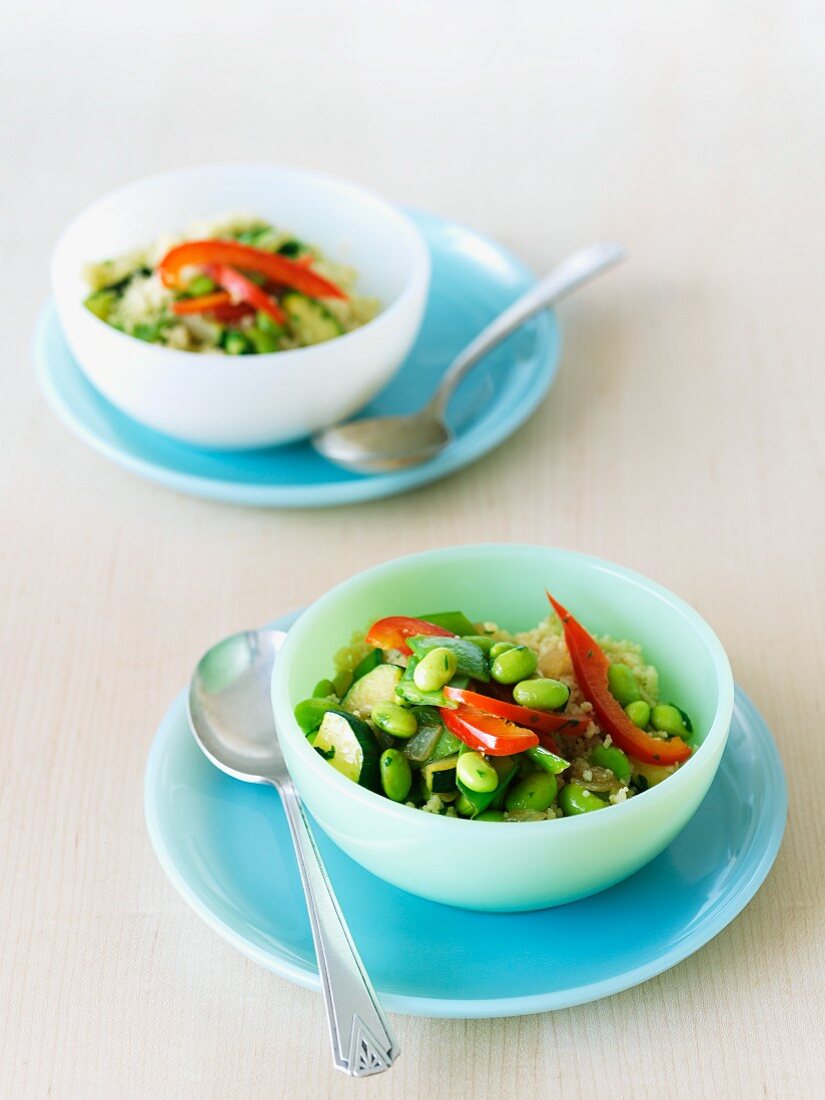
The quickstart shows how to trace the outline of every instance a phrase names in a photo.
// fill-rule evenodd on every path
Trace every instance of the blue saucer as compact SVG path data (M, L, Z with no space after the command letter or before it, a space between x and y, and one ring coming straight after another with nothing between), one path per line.
M787 816L787 793L781 760L765 721L741 689L737 688L731 734L717 777L695 817L669 849L635 875L604 893L563 907L524 914L487 914L437 905L388 886L356 865L315 827L320 848L363 959L388 1009L414 1015L463 1018L512 1016L572 1006L623 990L669 969L707 943L742 910L762 884L778 853ZM319 988L310 931L285 817L275 791L232 780L204 759L188 730L184 695L180 695L162 721L149 755L144 786L145 813L152 843L166 873L187 902L217 932L247 956L289 980L312 989ZM288 616L277 625L288 628L297 616Z
M46 398L66 425L95 449L129 470L181 492L213 500L262 507L317 507L368 500L399 493L452 473L506 440L536 408L556 376L560 345L555 317L545 311L493 352L461 386L450 406L450 420L457 439L436 458L418 467L381 475L347 473L320 457L307 442L250 452L211 452L188 447L148 429L118 411L86 380L67 347L52 303L42 313L35 336L35 359L38 378ZM431 290L420 336L400 372L365 411L376 414L399 413L416 409L434 388L453 356L491 319L536 281L518 259L484 236L431 214L410 212L429 242L433 264Z

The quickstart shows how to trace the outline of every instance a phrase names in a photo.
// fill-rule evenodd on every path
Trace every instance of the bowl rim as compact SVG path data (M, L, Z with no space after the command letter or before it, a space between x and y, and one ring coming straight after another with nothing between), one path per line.
M610 808L625 815L642 812L639 803L652 810L656 802L675 795L678 787L687 788L705 757L717 750L720 757L727 739L732 719L734 699L734 682L730 662L719 638L703 617L685 601L667 588L635 571L606 559L558 547L524 543L482 543L450 546L403 556L364 570L339 583L306 608L289 630L274 665L271 683L272 705L278 737L294 736L296 748L324 783L331 783L367 809L403 821L412 822L411 814L423 815L422 828L453 828L452 822L464 820L437 814L422 814L422 810L392 801L347 779L318 756L295 721L287 692L287 681L291 652L299 647L302 636L343 592L368 585L373 578L407 568L421 562L456 556L481 557L505 551L522 552L545 552L561 559L574 560L588 567L632 583L658 596L693 627L710 654L719 685L714 718L699 749L709 748L707 753L695 752L667 781ZM558 835L561 829L593 830L602 827L592 814L557 819L550 835ZM487 822L493 829L512 828L512 822ZM545 822L520 822L520 829L543 827ZM671 794L662 794L666 784Z
M365 324L320 344L246 356L230 356L216 352L193 352L142 341L111 326L87 310L88 320L93 322L102 339L114 338L113 347L124 347L121 341L165 354L167 362L210 364L233 364L233 375L240 369L249 370L264 361L270 364L296 361L298 357L308 358L327 353L327 346L341 347L339 341L360 336L367 330L373 335L377 327L386 328L394 322L394 318L421 289L426 293L431 273L431 258L424 236L401 205L383 196L376 190L331 173L272 161L233 161L190 164L162 170L123 183L98 196L76 213L60 233L51 251L50 264L50 282L59 313L62 298L57 270L69 237L83 218L93 213L97 207L156 181L188 176L196 172L241 169L274 170L279 173L310 179L361 199L395 221L397 227L406 237L412 256L412 263L403 286L393 301ZM73 304L82 309L82 299Z

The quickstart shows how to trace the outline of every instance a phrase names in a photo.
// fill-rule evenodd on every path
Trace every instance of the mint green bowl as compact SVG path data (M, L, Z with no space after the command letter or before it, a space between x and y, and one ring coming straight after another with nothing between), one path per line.
M692 818L714 778L730 729L734 689L729 661L715 633L695 611L666 589L623 567L581 554L538 546L494 544L449 548L402 558L356 575L315 602L292 627L275 663L271 693L279 737L293 780L315 820L337 845L370 872L406 891L449 905L489 911L520 911L559 905L600 891L629 876L664 850ZM680 770L660 785L602 813L531 823L485 823L436 816L394 803L347 780L315 753L293 718L293 708L331 668L334 654L357 631L382 616L457 609L512 630L529 629L547 615L546 587L594 632L642 642L647 658L659 668L663 699L672 698L691 714L699 748Z

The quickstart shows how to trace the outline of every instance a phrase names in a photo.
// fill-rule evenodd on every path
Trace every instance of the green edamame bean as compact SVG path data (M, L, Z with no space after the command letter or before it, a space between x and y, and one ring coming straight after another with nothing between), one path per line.
M557 791L557 782L553 775L544 771L537 771L526 776L509 789L505 801L505 806L508 812L521 811L545 811L554 801Z
M409 710L399 705L389 702L377 703L372 709L371 717L374 724L381 730L395 737L406 739L413 737L419 728L415 715Z
M456 767L457 778L470 790L477 793L488 793L493 791L498 787L499 779L496 769L480 753L472 751L463 753L459 756Z
M254 347L256 352L260 354L265 354L278 351L279 347L278 339L274 334L253 326L246 330L246 335Z
M555 679L548 678L544 679L523 680L515 684L513 691L515 701L520 705L534 709L550 711L560 709L566 705L570 694L569 688L563 683Z
M461 793L455 803L456 811L461 817L472 817L476 808L470 800L462 793Z
M237 330L228 330L225 336L224 343L224 349L228 355L236 355L247 354L252 351L252 346L243 333Z
M681 736L688 733L681 714L677 708L669 704L658 704L651 709L651 722L655 730L672 735Z
M476 816L475 821L491 821L500 822L505 820L503 811L492 810L488 810Z
M491 671L492 678L501 684L513 684L527 679L535 673L537 666L537 657L533 650L525 646L516 646L496 656L493 660Z
M396 802L403 802L409 793L412 782L412 776L409 762L404 753L397 749L390 748L384 751L380 758L380 774L382 787L387 797Z
M641 699L641 692L633 672L627 665L617 663L610 665L608 672L608 684L610 692L623 708Z
M490 649L490 656L493 660L503 653L516 647L514 643L503 641L499 641L493 643Z
M457 665L456 654L442 645L427 652L416 666L413 675L414 683L421 691L426 692L438 691L448 683L456 673Z
M335 686L331 680L327 679L321 679L316 685L312 694L312 698L327 698L336 694L335 690Z
M590 762L599 767L606 768L613 772L617 779L624 781L630 779L631 767L630 762L626 754L616 746L597 745L590 753Z
M317 731L321 724L325 715L329 710L334 709L338 706L337 700L331 700L324 698L311 698L299 702L294 709L294 715L297 723L304 733L308 735Z
M635 725L642 729L646 729L650 721L651 715L651 709L648 703L641 699L628 704L625 708L627 715Z
M465 640L474 644L480 648L486 654L490 654L495 644L502 644L494 642L493 638L485 635L465 635Z
M558 801L564 816L572 816L585 813L604 808L607 804L581 785L572 783L564 786L559 794Z

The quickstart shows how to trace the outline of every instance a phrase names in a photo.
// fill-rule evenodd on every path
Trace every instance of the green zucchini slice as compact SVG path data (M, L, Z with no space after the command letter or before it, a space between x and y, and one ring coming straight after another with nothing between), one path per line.
M377 792L380 788L380 773L379 769L380 749L375 737L367 723L354 715L340 710L330 710L325 714L312 746L340 773L358 784Z
M371 717L373 707L382 702L396 702L396 688L402 678L403 670L398 666L390 664L380 664L357 679L346 693L342 701L343 708L364 718Z

